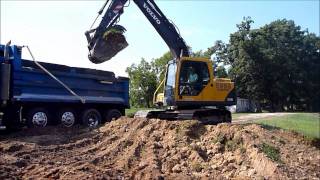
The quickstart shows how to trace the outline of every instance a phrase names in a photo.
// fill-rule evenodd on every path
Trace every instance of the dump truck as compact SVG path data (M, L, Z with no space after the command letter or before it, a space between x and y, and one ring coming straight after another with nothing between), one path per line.
M8 44L0 46L0 125L1 129L7 128L16 128L26 125L29 127L43 127L50 125L62 124L63 126L70 127L77 123L80 123L90 127L96 127L99 123L117 118L125 114L125 108L129 108L129 79L125 77L116 77L113 72L85 68L71 67L63 65L49 63L39 62L34 59L32 60L22 59L22 50L27 49L31 53L30 49L26 47Z

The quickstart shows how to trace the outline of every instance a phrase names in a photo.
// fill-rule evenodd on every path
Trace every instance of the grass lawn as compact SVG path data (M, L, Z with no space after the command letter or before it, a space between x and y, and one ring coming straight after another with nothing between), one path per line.
M236 118L250 114L253 114L251 113L232 113L232 117L233 119Z
M284 129L289 130L295 131L303 134L306 136L313 138L320 138L320 117L318 113L299 113L295 114L290 114L285 116L268 118L269 119L264 120L260 120L256 121L256 123Z
M126 116L130 116L134 115L137 111L144 110L151 110L152 108L147 109L149 108L129 108L131 109L126 109L125 112Z

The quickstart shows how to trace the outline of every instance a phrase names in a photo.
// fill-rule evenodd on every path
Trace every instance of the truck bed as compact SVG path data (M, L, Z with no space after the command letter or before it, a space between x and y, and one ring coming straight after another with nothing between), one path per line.
M128 95L129 87L129 79L124 77L115 77L114 73L112 72L85 68L71 67L63 65L39 62L44 67L61 81L64 83L78 95L85 99L86 103L100 103L123 104L127 107L129 107L129 99ZM61 102L78 103L80 100L72 94L60 84L41 69L32 61L23 59L14 66L12 81L13 85L12 100L22 102Z

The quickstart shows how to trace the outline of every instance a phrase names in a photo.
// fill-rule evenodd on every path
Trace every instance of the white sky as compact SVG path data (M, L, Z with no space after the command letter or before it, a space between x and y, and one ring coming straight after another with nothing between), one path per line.
M124 26L127 30L126 35L129 46L110 60L102 64L96 65L90 62L87 58L87 43L84 33L90 26L104 2L104 0L98 1L18 1L0 0L1 6L1 33L0 43L3 44L12 39L12 44L21 45L29 45L35 57L40 61L62 64L71 66L92 68L116 72L114 73L119 76L126 76L125 69L133 63L138 63L142 57L148 60L159 57L169 50L165 43L133 2L125 11L121 18L120 24ZM188 45L192 46L194 51L203 50L213 45L216 40L228 41L229 35L237 30L236 24L241 22L243 16L251 16L255 22L253 26L255 29L274 20L284 18L293 20L304 29L308 28L311 31L319 35L319 1L208 1L156 1L159 6L166 16L174 22L178 27L182 36L186 41ZM24 53L23 57L27 59L32 59Z
M149 59L160 56L169 49L167 47L160 37L146 19L141 15L137 16L136 12L140 13L135 5L131 6L127 10L121 17L121 22L128 30L126 35L129 46L109 61L102 64L96 65L90 62L87 58L88 49L87 48L87 42L84 33L90 26L96 16L98 11L102 5L104 1L73 1L61 2L57 1L53 2L41 2L37 1L17 2L2 1L1 6L6 8L1 8L1 25L1 41L2 44L12 39L12 44L21 45L28 45L38 61L42 61L79 67L85 67L110 71L114 71L117 76L126 76L125 69L133 63L138 63L142 57ZM149 44L145 44L143 39L158 39ZM22 58L31 59L25 49ZM141 51L141 47L144 47L143 54L139 54ZM140 24L143 24L142 29L139 28ZM139 36L134 35L138 32ZM133 20L135 23L131 23Z

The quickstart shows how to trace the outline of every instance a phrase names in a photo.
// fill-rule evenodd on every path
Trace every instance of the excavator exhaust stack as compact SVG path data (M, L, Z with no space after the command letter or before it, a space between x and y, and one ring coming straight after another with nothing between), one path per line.
M113 57L119 52L128 46L128 44L124 35L123 34L126 30L125 28L119 25L115 25L106 31L100 36L95 39L89 47L89 52L88 57L90 61L96 64L99 64L109 60Z

